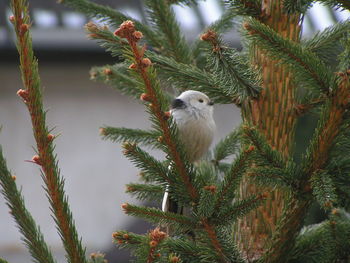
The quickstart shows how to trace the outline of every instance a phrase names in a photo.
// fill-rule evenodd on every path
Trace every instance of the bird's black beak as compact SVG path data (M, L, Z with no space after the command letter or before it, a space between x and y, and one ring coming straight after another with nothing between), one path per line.
M208 103L208 105L212 105L210 106L214 105L214 103L211 99Z
M178 109L185 108L186 106L183 100L179 99L177 99L177 98L173 100L171 104L171 108L174 109Z

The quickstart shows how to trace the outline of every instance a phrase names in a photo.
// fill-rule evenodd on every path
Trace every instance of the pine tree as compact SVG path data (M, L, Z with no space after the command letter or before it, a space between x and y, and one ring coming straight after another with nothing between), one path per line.
M116 10L85 0L62 0L61 2L109 25L100 25L90 22L86 25L87 35L120 60L117 64L91 68L91 78L112 86L123 94L134 98L144 104L152 125L151 130L109 127L101 127L102 138L123 143L123 154L140 169L142 182L129 184L126 191L141 200L161 200L166 188L180 205L190 208L191 215L183 215L162 211L158 208L123 204L122 209L129 215L140 217L155 224L155 228L143 235L122 231L113 232L114 241L118 246L132 250L138 262L348 262L350 258L350 186L349 130L350 66L350 21L341 22L306 40L300 39L303 16L314 1L303 0L225 0L226 10L219 20L207 27L195 43L188 44L181 31L172 8L176 4L192 6L196 4L196 0L145 0L149 21L143 23L136 21ZM56 223L67 253L67 262L86 262L85 252L76 231L54 153L53 136L46 127L36 60L32 52L29 32L30 24L26 0L12 0L13 16L11 17L17 36L24 87L18 94L27 106L32 119L38 154L32 158L40 167ZM168 112L170 100L180 92L189 89L195 89L205 93L218 104L234 104L242 110L242 124L219 142L205 160L195 164L189 163L175 123ZM22 198L1 154L0 159L0 183L9 206L35 262L54 262L42 235L26 208ZM296 127L301 116L311 113L317 116L318 123L302 157L295 158ZM244 46L242 52L227 46L221 36L235 24L239 23ZM320 224L303 227L307 212L315 201L328 213L327 219ZM350 9L348 0L321 0L324 4L335 8ZM150 146L166 153L166 160L158 160L147 152ZM89 262L103 262L102 254L93 254ZM328 62L337 55L336 69L330 67ZM165 226L172 229L171 233L165 233Z

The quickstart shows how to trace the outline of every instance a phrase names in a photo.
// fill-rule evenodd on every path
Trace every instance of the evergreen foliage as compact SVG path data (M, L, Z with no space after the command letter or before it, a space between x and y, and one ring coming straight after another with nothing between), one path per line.
M287 12L292 13L298 12L303 13L304 13L312 6L314 2L317 2L314 0L284 0L283 6ZM350 10L350 3L346 0L320 0L316 1L319 2L325 5L327 5L334 8L342 9L346 9Z
M8 171L5 160L2 153L0 148L0 184L3 190L1 191L5 198L11 214L14 218L23 237L23 241L33 258L33 262L42 263L46 262L48 263L52 263L56 262L53 257L49 249L46 244L43 236L30 213L25 207L24 201L22 196L15 183L16 178ZM1 260L0 261L2 263L7 261Z
M146 207L124 203L122 208L126 214L142 218L154 224L155 228L143 235L122 231L113 233L114 242L120 247L132 250L137 262L314 262L345 262L350 259L350 218L348 212L350 208L350 159L349 108L350 86L350 21L339 23L302 42L289 39L267 22L271 18L258 0L225 1L228 9L219 20L209 26L192 46L187 43L181 31L172 8L172 4L193 5L197 0L146 0L149 17L149 25L133 20L116 10L84 0L63 0L62 2L117 29L113 33L110 28L89 22L86 26L88 36L121 60L117 64L92 68L91 78L109 84L123 94L138 99L144 106L152 126L149 130L109 127L101 127L101 137L123 144L123 153L140 171L141 183L129 183L126 191L141 200L160 202L166 190L186 213L164 212L157 207ZM24 0L13 0L16 30L25 90L18 92L30 110L39 155L32 160L42 167L45 185L69 262L87 262L84 249L76 232L53 151L52 136L46 127L37 64L32 52L28 29L30 22ZM168 111L170 98L187 89L202 91L219 104L235 104L241 108L245 124L230 133L216 145L207 159L194 164L189 162L175 123ZM257 54L272 59L284 67L280 76L292 79L293 92L299 95L287 102L295 107L286 119L279 121L291 123L310 108L317 107L318 124L299 163L292 158L292 153L281 152L263 130L265 119L260 115L256 122L247 116L255 116L267 104L261 103L267 94L278 91L277 100L287 95L277 86L267 86L261 79L261 70L254 59ZM0 184L26 243L37 262L43 262L40 256L47 254L46 262L51 262L49 252L38 229L25 208L23 200L0 155ZM283 191L284 208L270 236L262 231L265 214L255 218L255 226L267 242L256 258L251 258L238 241L236 228L244 227L243 220L251 214L259 215L259 209L266 204L273 204L271 189ZM233 27L233 18L240 22L244 19L242 32L246 42L246 49L241 52L224 45L220 34ZM325 221L317 225L302 227L312 201L319 203L329 214ZM294 1L283 0L284 12L294 13L306 11L313 1L303 0ZM165 160L159 160L144 150L144 146L161 150L166 154ZM322 1L323 3L340 8L349 8L347 1ZM102 254L94 254L88 262L105 262ZM328 64L331 59L336 60L337 75ZM265 187L261 193L249 191L258 186ZM252 187L242 188L242 181L248 181ZM270 207L268 213L274 214L275 207ZM276 72L269 72L271 80ZM243 237L253 241L257 237ZM283 105L276 110L286 110ZM293 126L289 132L293 135Z

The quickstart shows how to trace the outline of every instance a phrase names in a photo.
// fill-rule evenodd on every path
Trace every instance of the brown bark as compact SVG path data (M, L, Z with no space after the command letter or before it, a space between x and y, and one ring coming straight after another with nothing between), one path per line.
M279 61L273 60L255 46L252 61L256 67L261 69L262 81L262 92L258 99L251 101L245 112L244 118L251 121L267 139L273 148L282 152L285 157L289 155L296 122L294 106L294 88L291 78L291 73L286 70L285 66L279 65ZM285 198L285 194L280 190L273 190L256 186L246 175L240 186L240 196L244 198L253 194L268 193L268 197L264 205L249 214L239 221L236 233L238 244L249 262L260 257L265 249L265 241L268 240L275 229L277 222L282 213ZM300 33L299 15L288 15L283 13L282 0L263 0L261 21L275 30L281 35L294 41L298 42Z

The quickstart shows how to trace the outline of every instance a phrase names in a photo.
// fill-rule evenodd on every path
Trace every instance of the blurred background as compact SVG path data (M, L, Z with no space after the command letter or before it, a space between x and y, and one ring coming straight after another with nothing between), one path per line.
M32 32L34 49L39 61L40 74L44 91L44 106L49 110L47 116L49 127L55 127L54 133L61 135L55 140L61 173L65 180L65 188L79 233L89 253L99 251L106 253L111 262L128 262L128 251L119 251L112 243L111 233L119 229L125 229L144 234L150 226L143 222L123 214L119 206L125 202L136 203L134 199L125 194L125 183L136 182L138 171L121 153L120 145L101 140L98 128L104 125L135 128L145 128L150 126L142 105L122 95L101 83L96 83L89 80L89 69L93 66L115 63L114 59L94 42L86 38L83 28L84 24L88 21L86 17L52 1L44 0L32 0L30 4L33 23ZM26 161L32 159L34 142L28 113L22 101L17 97L16 92L22 86L14 40L14 33L8 19L10 15L9 0L0 1L0 125L2 129L0 136L0 142L9 167L17 179L17 184L21 186L27 207L41 228L47 241L58 259L58 263L65 262L63 249L52 219L43 188L38 166ZM199 5L191 8L178 6L174 8L182 29L189 42L197 38L203 28L220 17L224 7L219 0L199 1ZM30 261L30 257L22 243L17 229L2 196L0 196L0 256L10 262L22 263ZM349 12L329 9L316 3L309 11L305 19L302 37L310 37L318 30L322 30L336 22L350 18ZM215 143L240 123L240 112L231 105L215 105L215 118L218 128ZM100 0L95 2L108 5L130 15L136 19L144 21L147 15L142 0ZM224 37L231 46L240 47L239 37L236 31L232 30ZM161 153L153 152L156 156L161 157Z

